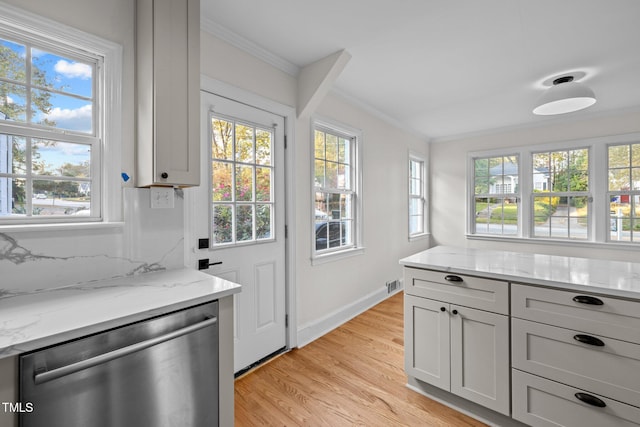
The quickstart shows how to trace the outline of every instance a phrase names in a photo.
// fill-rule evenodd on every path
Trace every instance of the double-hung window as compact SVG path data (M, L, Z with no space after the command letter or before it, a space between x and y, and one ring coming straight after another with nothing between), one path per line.
M359 136L357 131L351 131L342 127L338 128L332 124L315 120L313 126L313 150L314 154L313 169L313 220L314 224L313 245L314 258L356 249L360 246L359 220L360 210L359 195L359 171L358 152Z
M473 159L473 213L473 234L480 234L514 236L518 235L519 229L518 223L519 213L519 157L515 155L505 156L477 157Z
M425 179L426 175L425 162L423 158L414 155L410 155L409 160L409 216L408 220L409 226L409 239L423 235L427 232L426 227L426 214Z
M589 193L589 151L586 147L576 149L533 153L533 182L542 184L543 190L534 190L532 207L534 224L533 231L533 237L563 238L585 240L589 239L590 198Z
M640 143L608 145L608 185L607 198L609 206L610 242L640 242Z
M636 133L541 145L529 148L523 147L504 152L494 151L470 153L468 158L470 178L468 184L469 197L468 222L469 236L475 238L518 238L583 243L615 244L619 247L635 247L640 241L640 134Z
M0 16L0 98L0 224L21 224L98 221L104 219L103 196L107 185L113 193L113 184L104 184L103 143L107 134L111 136L118 123L120 101L117 89L121 71L115 66L120 60L121 47L81 32L66 28L61 29L55 23L3 5L3 15L12 17L6 21ZM119 174L119 137L110 141L111 165ZM105 77L105 67L114 72ZM107 90L110 106L105 108Z

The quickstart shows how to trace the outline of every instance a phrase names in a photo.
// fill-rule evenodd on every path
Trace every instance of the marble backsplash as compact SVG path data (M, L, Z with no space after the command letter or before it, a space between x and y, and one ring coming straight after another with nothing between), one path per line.
M151 210L149 189L124 188L123 192L124 206L124 225L104 228L89 228L74 230L23 231L12 233L0 233L0 298L70 285L182 267L184 263L184 205L181 190L175 190L175 204L173 208Z

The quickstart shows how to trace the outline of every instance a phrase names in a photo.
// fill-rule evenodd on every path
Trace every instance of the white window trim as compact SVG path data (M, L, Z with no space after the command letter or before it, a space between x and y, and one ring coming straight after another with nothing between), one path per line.
M466 214L467 218L467 237L471 236L480 238L481 237L505 239L513 239L514 235L483 234L479 233L475 233L475 211L472 216L471 212L474 208L475 200L475 158L506 157L517 157L519 162L518 167L519 174L518 179L518 192L513 193L518 201L522 202L523 186L523 162L521 152L511 149L485 151L468 153L467 164ZM523 233L523 209L518 209L518 237L521 237ZM505 198L509 196L501 194L500 197Z
M52 230L119 226L122 221L122 192L120 181L122 126L122 81L123 49L120 45L19 8L0 2L0 24L5 30L14 31L19 34L29 34L36 39L45 39L51 44L59 43L89 52L103 58L102 70L98 70L96 78L102 79L98 96L101 105L96 105L98 111L93 114L101 115L102 128L96 130L96 135L100 140L101 151L96 158L102 171L99 175L101 217L93 222L64 222L64 218L55 223L27 223L0 225L0 231L21 231Z
M311 211L310 219L311 227L311 261L312 265L318 265L357 255L364 253L365 248L363 242L363 218L362 185L363 170L362 163L362 131L331 119L315 115L310 119L310 175L311 195L310 199ZM315 208L315 202L314 198L315 190L314 182L315 176L314 132L317 125L339 133L348 135L354 138L355 142L354 155L355 172L353 185L355 194L354 209L354 245L348 248L325 253L317 253L315 249L315 220L314 216Z
M429 222L428 220L429 204L427 178L428 180L428 165L426 156L420 153L409 151L407 164L408 170L407 169L408 184L407 193L409 204L411 199L410 190L411 171L410 167L411 161L417 161L422 163L422 175L421 179L422 187L423 215L423 231L419 233L411 233L410 230L409 206L406 208L408 209L407 216L408 221L407 225L408 239L410 242L424 239L429 237L430 233L428 226Z
M590 138L554 142L531 146L513 147L483 151L469 152L467 156L467 184L466 207L467 225L466 238L472 240L507 241L538 244L583 247L601 247L609 249L640 249L640 244L636 243L616 242L610 242L608 229L609 207L606 199L608 187L607 146L611 145L640 142L640 132L602 137ZM559 238L533 237L531 214L531 200L533 192L532 165L532 154L540 152L569 150L579 148L589 148L589 188L588 195L593 198L589 223L589 240L575 240ZM519 172L519 189L521 205L518 215L520 227L518 236L509 236L474 234L474 216L470 214L473 206L474 189L473 158L480 157L504 156L518 154L520 159Z

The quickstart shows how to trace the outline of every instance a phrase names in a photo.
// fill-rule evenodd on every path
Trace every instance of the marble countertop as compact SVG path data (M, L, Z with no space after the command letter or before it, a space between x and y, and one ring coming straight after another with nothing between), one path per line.
M640 300L640 263L625 262L519 252L438 246L405 258L399 261L404 266L437 270L462 274L478 275L499 280L561 288Z
M241 286L223 279L190 269L177 269L93 282L39 291L0 295L0 358L18 354L105 330L224 297L240 292Z

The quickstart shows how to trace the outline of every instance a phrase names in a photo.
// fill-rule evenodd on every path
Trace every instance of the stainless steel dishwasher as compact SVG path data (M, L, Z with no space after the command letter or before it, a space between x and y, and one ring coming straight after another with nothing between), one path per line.
M215 301L193 307L26 354L20 357L20 401L33 403L33 412L20 414L20 427L210 427L218 425L218 305Z

